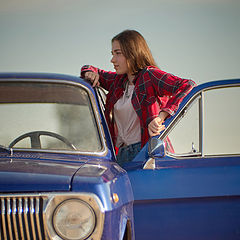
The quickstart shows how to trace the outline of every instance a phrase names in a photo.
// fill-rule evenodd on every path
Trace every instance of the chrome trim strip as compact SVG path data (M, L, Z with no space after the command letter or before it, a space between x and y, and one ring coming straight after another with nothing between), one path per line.
M7 198L7 223L8 227L9 239L12 240L13 240L12 230L11 217L11 209L10 202L10 198Z
M168 156L179 159L185 159L186 157L190 159L191 158L198 158L202 157L202 154L199 152L195 153L191 153L181 154L177 154L167 153Z
M14 239L18 240L19 239L18 235L17 222L16 217L17 213L16 198L13 198L12 203L13 201L12 207L12 211L13 225L15 237Z
M110 133L109 126L108 126L104 112L103 106L102 108L100 105L100 109L104 120L105 120L107 129L108 129L109 135ZM98 95L100 95L99 91L97 91L99 87L96 87L96 91L95 92L98 98L100 98L100 96ZM112 148L114 149L114 146L112 138L110 136L110 140ZM116 153L117 152L113 151L114 157L115 160L116 158ZM105 135L104 136L106 139Z
M22 198L18 198L18 217L20 229L21 239L24 239L23 224L23 219L22 221L23 215L23 211Z
M36 199L36 209L35 207L36 221L37 228L38 238L40 240L42 240L42 238L40 226L40 200L38 196Z
M47 206L48 202L53 197L47 194L45 195L48 196L45 200L44 198L42 210L43 217L43 221L44 231L45 236L49 236L48 233L47 226L47 222L45 216L45 212L46 212L45 210Z
M30 221L31 225L32 233L33 240L36 240L36 233L34 221L34 211L35 213L34 200L32 196L30 199L30 212L29 210L30 216Z
M5 203L4 199L1 199L1 209L2 215L1 213L2 223L3 233L4 239L7 239L7 231L6 226L7 228L5 218L6 214Z
M201 92L201 98L199 100L199 144L200 150L199 148L202 158L204 155L204 92Z
M239 87L240 85L239 83L233 83L235 84L231 83L230 84L218 85L214 86L210 86L206 88L201 90L201 92L215 89L228 88L235 87Z
M24 198L24 208L23 206L24 220L25 226L27 239L30 240L30 235L28 221L27 215L29 211L28 206L28 201L27 203L28 199L26 198Z

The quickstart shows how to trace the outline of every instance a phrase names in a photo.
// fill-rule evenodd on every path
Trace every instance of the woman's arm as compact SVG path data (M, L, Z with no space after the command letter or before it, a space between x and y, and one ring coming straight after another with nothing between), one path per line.
M151 68L153 69L149 69L149 75L154 86L159 96L168 96L170 97L166 104L164 108L161 109L159 116L154 118L148 125L148 130L150 137L158 135L166 128L163 123L169 116L174 114L177 110L180 104L184 98L192 89L196 84L192 80L184 79L178 77L160 70L161 69L155 68Z
M194 81L188 79L184 79L165 72L160 70L161 69L154 68L156 69L150 69L149 71L151 80L159 96L171 96L166 104L166 106L160 111L166 112L170 115L174 115L183 99L196 85Z
M118 77L116 73L114 72L109 71L105 71L90 65L84 65L81 69L81 77L85 78L91 82L93 86L99 86L99 82L104 89L109 90L111 85L113 84L114 80Z

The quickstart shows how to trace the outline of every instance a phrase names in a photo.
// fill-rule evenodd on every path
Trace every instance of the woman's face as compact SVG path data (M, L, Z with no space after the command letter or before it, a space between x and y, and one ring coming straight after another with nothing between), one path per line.
M127 64L127 61L124 55L123 54L120 46L119 41L116 40L112 42L112 56L111 63L113 63L115 69L117 74L128 74L129 72Z

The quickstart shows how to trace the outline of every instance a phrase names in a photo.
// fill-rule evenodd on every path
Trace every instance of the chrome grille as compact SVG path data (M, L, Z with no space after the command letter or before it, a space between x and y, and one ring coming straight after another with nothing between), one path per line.
M42 197L36 196L23 197L13 196L14 197L8 196L4 197L0 197L1 202L0 211L1 214L0 219L0 239L18 240L45 240L46 235L44 231L43 218L43 201Z

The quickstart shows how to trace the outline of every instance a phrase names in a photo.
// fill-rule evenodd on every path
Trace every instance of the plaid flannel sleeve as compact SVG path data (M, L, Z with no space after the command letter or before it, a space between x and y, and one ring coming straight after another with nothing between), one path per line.
M109 90L115 79L117 78L117 74L114 72L109 71L105 71L90 65L84 65L81 69L81 77L84 78L85 71L86 72L90 72L88 71L94 72L99 74L99 80L100 84L104 89Z
M150 76L153 84L158 93L159 96L171 96L166 104L166 105L162 110L172 115L176 112L180 104L184 98L192 89L197 84L193 81L188 79L184 79L162 71L160 70L156 70L156 69L153 71L150 70Z

